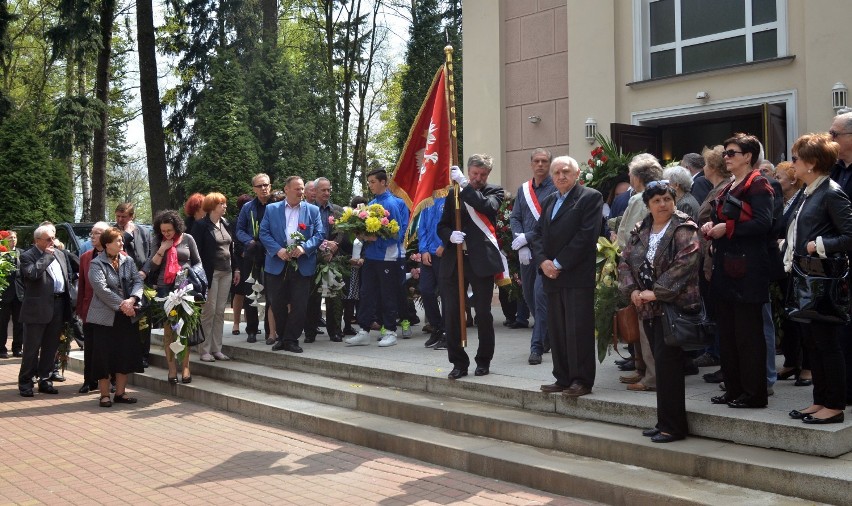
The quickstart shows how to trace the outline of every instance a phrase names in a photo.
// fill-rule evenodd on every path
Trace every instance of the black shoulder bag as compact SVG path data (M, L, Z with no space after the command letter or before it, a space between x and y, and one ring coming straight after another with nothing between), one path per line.
M848 278L849 264L848 257L844 254L823 258L813 256L794 254L792 269L785 306L787 315L791 320L806 323L815 321L836 324L847 324L850 320L850 298Z

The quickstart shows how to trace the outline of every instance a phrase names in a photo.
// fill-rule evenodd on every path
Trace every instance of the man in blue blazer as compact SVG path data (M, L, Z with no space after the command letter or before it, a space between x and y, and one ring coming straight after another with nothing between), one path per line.
M265 266L267 289L280 339L271 349L299 353L303 351L298 342L304 327L308 300L316 269L317 250L324 238L324 228L318 207L301 200L306 186L300 176L290 176L285 181L285 200L267 206L260 228L259 236L266 250ZM301 233L305 240L293 238L296 233Z

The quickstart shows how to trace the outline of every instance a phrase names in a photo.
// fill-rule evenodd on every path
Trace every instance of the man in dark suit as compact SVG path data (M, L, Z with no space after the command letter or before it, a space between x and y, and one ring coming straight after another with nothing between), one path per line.
M34 246L22 253L20 261L20 274L24 287L24 294L20 315L20 319L23 325L23 356L18 380L21 397L33 397L33 377L38 377L38 389L40 393L57 394L58 392L53 386L50 378L59 344L59 337L63 329L63 323L71 319L71 304L69 295L70 279L72 267L65 252L54 246L56 233L54 225L41 225L34 232Z
M491 361L493 357L495 337L491 307L495 277L508 270L506 261L499 249L493 232L497 214L504 197L504 189L498 186L487 184L487 179L492 169L491 156L474 154L470 157L467 164L469 181L457 166L452 168L451 177L461 188L459 195L461 215L461 230L457 230L455 224L455 195L452 189L447 197L438 227L438 235L444 246L443 256L446 260L439 273L439 280L444 316L448 355L454 368L448 375L449 379L455 380L467 375L470 360L460 341L461 323L458 310L459 300L456 248L461 247L464 252L464 278L472 286L474 307L476 311L479 347L475 358L476 365L475 376L489 375Z
M344 235L339 232L333 234L333 227L329 222L330 217L336 220L342 215L342 208L330 201L332 186L330 180L324 177L319 177L313 182L316 196L314 204L319 208L320 218L325 230L323 242L320 246L320 252L323 260L329 260L337 253L339 245L342 241ZM308 303L308 314L305 329L305 343L313 343L318 335L324 334L319 329L322 317L321 310L321 300L322 296L320 287L314 287ZM342 342L343 333L340 327L342 304L339 297L326 297L326 326L331 342Z
M260 226L259 236L267 252L265 264L266 279L279 336L278 341L273 347L273 351L283 350L295 353L303 353L298 341L304 328L307 311L307 302L316 270L317 249L324 239L324 228L320 220L319 208L301 200L306 186L300 176L289 176L285 182L285 200L268 205ZM297 244L293 236L297 231L305 238L301 244Z
M596 248L603 203L602 195L597 191L578 184L579 166L574 158L563 156L554 159L551 165L551 176L558 191L546 197L542 205L542 212L531 241L534 262L541 270L544 290L548 298L548 327L551 339L554 383L540 387L543 392L563 392L564 396L577 397L590 393L595 379L594 303Z

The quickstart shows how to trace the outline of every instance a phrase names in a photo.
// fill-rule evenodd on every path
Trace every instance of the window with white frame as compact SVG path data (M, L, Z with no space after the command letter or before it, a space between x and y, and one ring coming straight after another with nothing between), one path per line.
M634 28L641 37L641 55L635 54L641 66L636 69L636 80L651 79L720 68L743 63L754 62L786 56L787 29L786 24L787 0L634 0Z

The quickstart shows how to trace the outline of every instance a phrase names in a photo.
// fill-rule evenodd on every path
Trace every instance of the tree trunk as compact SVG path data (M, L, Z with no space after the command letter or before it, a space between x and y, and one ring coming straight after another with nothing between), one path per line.
M76 144L73 132L70 134L72 137L69 142L70 149L68 154L63 158L62 162L68 175L69 181L74 182L75 176L73 148ZM65 96L69 98L73 96L74 92L74 75L75 65L68 63L65 69ZM82 201L84 207L88 201L89 195L89 184L88 175L83 171L81 175ZM74 213L76 216L76 199L74 199ZM68 53L71 54L70 48Z
M278 5L277 0L261 0L262 18L262 41L265 47L269 49L273 49L277 47L278 33Z
M102 219L106 216L106 183L107 163L109 83L109 69L112 44L111 44L115 11L116 0L101 0L100 30L102 46L98 53L96 76L95 97L102 102L99 114L99 126L94 130L92 180L91 219L94 221Z
M89 183L89 165L91 150L91 138L87 135L78 143L80 165L79 170L81 181L81 188L83 179L85 179L87 187ZM77 93L78 97L86 97L86 77L87 71L85 61L80 60L77 64ZM83 221L91 221L91 197L89 192L84 192L82 204L81 217Z
M169 207L169 191L162 114L157 77L157 70L152 0L137 0L137 32L140 72L140 91L150 190L152 215Z

